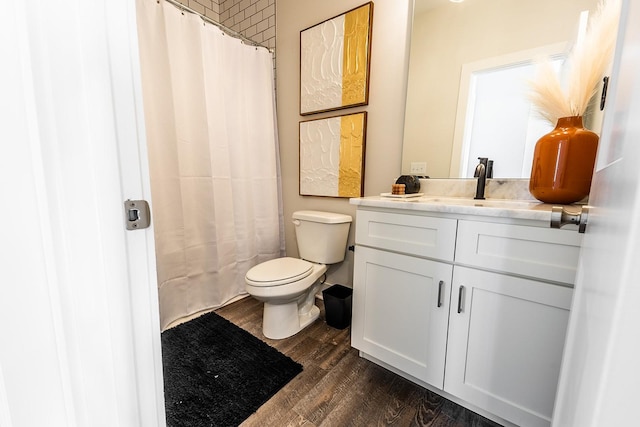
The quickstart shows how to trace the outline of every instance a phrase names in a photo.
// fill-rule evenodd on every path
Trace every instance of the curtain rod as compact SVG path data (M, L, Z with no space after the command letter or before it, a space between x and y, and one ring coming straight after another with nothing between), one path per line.
M230 36L239 39L245 43L252 46L259 47L267 49L272 54L274 50L255 41L250 39L218 22L217 22L198 12L184 5L176 0L164 0L182 11L185 11L193 14L199 17L204 21L209 23L217 27L225 33ZM158 4L161 0L157 0Z

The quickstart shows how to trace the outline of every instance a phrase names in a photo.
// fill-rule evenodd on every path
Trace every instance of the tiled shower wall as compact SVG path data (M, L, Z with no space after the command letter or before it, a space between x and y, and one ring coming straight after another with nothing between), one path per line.
M220 22L220 9L219 0L176 0L186 6L194 10L216 22Z
M276 23L275 0L219 0L220 4L220 19L222 24L243 35L269 48L275 48L275 27Z
M270 48L275 48L275 27L276 23L275 0L178 0L182 4L235 31L252 40Z

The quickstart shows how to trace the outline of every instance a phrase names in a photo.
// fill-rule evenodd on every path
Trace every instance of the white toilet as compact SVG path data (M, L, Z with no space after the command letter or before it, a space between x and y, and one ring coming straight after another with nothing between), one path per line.
M297 333L317 319L319 315L319 309L315 304L315 296L324 282L323 276L327 269L327 264L334 264L344 260L350 224L353 219L348 215L316 211L297 211L292 214L300 259L288 257L279 258L262 263L250 269L245 276L247 293L264 303L263 322L263 332L266 338L280 339L289 337Z

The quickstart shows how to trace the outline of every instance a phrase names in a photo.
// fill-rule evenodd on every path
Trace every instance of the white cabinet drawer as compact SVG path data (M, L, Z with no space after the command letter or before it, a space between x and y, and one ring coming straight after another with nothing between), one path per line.
M481 222L460 220L458 226L457 246L455 258L456 263L553 281L573 284L579 256L582 235L575 231Z
M356 216L356 244L408 254L448 261L453 261L454 256L456 229L457 220L453 219L370 211L358 209Z

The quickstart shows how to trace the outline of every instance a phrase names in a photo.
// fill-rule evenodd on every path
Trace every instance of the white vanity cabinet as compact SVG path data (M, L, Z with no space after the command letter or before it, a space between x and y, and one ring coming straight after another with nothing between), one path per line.
M352 334L352 345L375 359L395 367L420 380L443 388L451 285L456 226L456 220L419 216L414 216L366 211L357 211L356 232L358 246L355 253L353 299L359 303L353 305ZM434 259L428 259L397 253L401 251L415 255L428 256ZM439 259L449 261L448 263L435 261Z
M475 218L468 215L454 216L445 214L366 209L358 208L356 222L356 247L354 271L352 346L360 350L362 356L379 363L420 384L443 390L445 396L519 426L549 426L556 392L581 238L577 231L555 230L517 221Z

